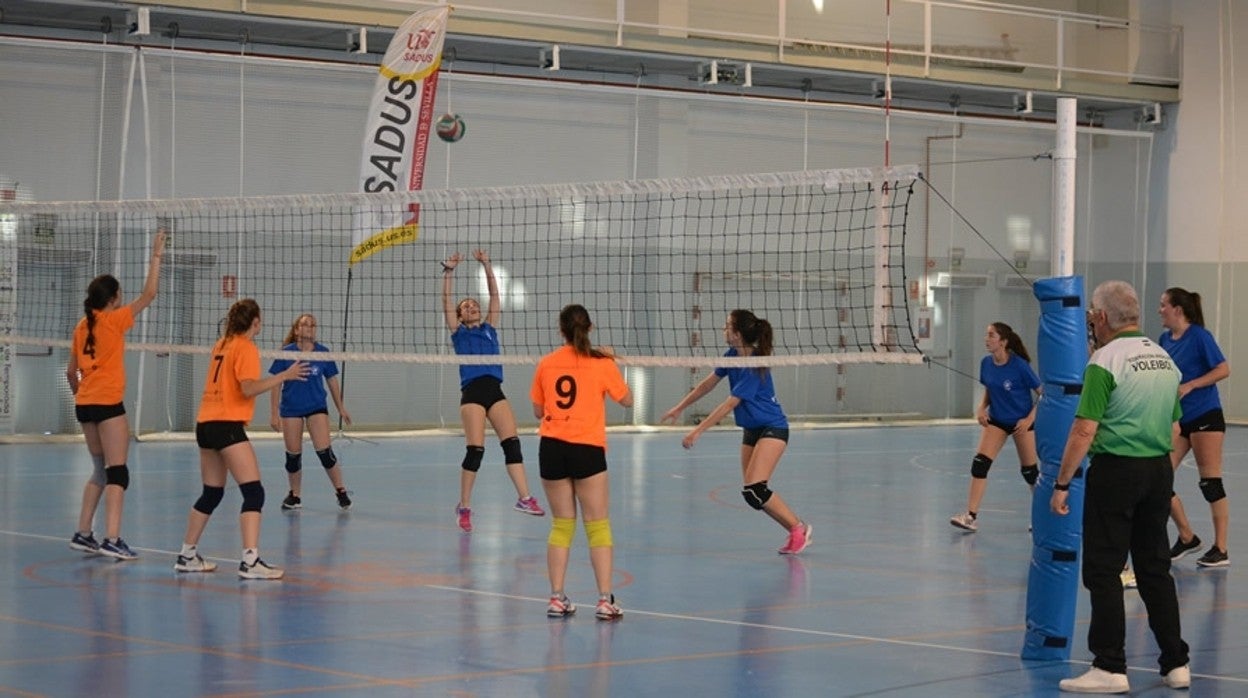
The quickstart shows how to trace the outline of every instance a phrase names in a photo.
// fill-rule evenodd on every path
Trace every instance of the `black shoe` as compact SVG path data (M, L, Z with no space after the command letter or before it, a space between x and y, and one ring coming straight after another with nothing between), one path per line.
M1229 566L1229 557L1227 552L1221 550L1214 545L1202 557L1197 560L1198 565L1204 567L1220 567Z
M293 510L302 508L301 498L293 494L291 490L286 497L282 500L281 507L284 510Z
M349 496L347 490L343 489L337 489L336 494L339 507L343 510L348 510L352 505L352 501Z
M1188 553L1201 548L1201 541L1198 536L1194 535L1191 540L1186 543L1182 541L1181 537L1178 538L1170 550L1170 555L1172 560L1177 560L1183 557Z

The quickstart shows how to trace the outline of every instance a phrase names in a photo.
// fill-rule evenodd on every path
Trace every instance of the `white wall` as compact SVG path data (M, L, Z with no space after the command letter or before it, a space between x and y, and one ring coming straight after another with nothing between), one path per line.
M1166 107L1166 125L1158 134L1152 186L1151 225L1156 233L1148 248L1149 276L1142 300L1146 312L1146 332L1157 335L1162 330L1154 312L1161 293L1169 286L1181 286L1202 294L1207 326L1214 332L1231 365L1232 377L1218 385L1228 418L1248 419L1248 395L1243 395L1243 370L1248 367L1248 324L1237 318L1236 307L1243 297L1243 276L1248 255L1248 237L1244 233L1248 212L1248 197L1244 197L1248 142L1241 134L1248 130L1248 90L1239 90L1248 75L1248 52L1238 49L1248 29L1248 13L1231 0L1175 3L1170 21L1184 28L1182 103Z

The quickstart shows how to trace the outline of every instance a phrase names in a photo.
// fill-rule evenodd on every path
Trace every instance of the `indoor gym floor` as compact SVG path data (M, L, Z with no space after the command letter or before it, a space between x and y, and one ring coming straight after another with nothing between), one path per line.
M978 426L960 424L796 429L772 485L814 528L812 547L798 557L779 556L785 532L741 501L737 430L710 431L691 452L682 450L678 431L610 434L611 513L616 545L615 591L625 614L621 622L597 622L583 530L578 527L566 591L582 609L571 619L546 619L545 543L550 520L518 514L496 441L490 442L473 501L475 532L461 535L453 517L463 439L456 433L334 441L356 506L342 514L309 446L305 451L304 510L287 514L278 505L286 490L280 440L256 439L267 493L261 554L288 572L280 583L237 579L239 494L231 485L199 548L222 567L210 575L180 575L171 570L189 507L199 493L197 450L191 441L149 440L132 445L124 536L142 557L125 564L68 549L90 460L82 443L0 444L0 696L913 696L1057 696L1057 680L1086 670L1087 595L1082 588L1071 662L1020 661L1029 558L1028 496L1010 443L992 473L978 534L962 534L946 521L963 507ZM1247 431L1233 426L1227 435L1225 478L1232 503L1231 568L1198 569L1193 554L1175 564L1186 639L1191 645L1194 696L1248 696L1248 581L1240 566L1248 529ZM1128 590L1128 658L1134 695L1169 695L1156 672L1156 651L1139 597ZM1212 535L1190 457L1175 482L1202 539ZM537 437L523 435L530 484L542 499L536 465Z

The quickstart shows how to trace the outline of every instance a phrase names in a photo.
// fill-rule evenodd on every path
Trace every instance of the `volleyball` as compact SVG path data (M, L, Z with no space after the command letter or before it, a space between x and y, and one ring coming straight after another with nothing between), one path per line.
M457 114L447 113L438 118L435 124L435 131L442 140L449 143L456 142L462 139L466 132L466 126L462 118Z

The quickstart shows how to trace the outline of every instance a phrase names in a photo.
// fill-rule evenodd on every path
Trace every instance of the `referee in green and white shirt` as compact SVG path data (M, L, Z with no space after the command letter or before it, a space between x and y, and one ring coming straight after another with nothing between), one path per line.
M1083 583L1090 593L1091 611L1087 645L1094 655L1093 667L1082 676L1061 681L1061 690L1086 693L1121 693L1129 690L1125 652L1125 614L1121 573L1130 552L1140 595L1148 610L1149 622L1161 651L1159 663L1164 683L1172 688L1188 688L1190 683L1188 646L1181 637L1179 607L1170 565L1167 524L1174 472L1170 462L1172 426L1181 416L1178 391L1180 373L1168 354L1139 331L1140 305L1136 291L1125 281L1108 281L1095 288L1087 318L1099 346L1085 368L1083 389L1054 487L1050 508L1059 515L1068 514L1068 488L1086 454L1091 457L1086 479L1083 519Z

